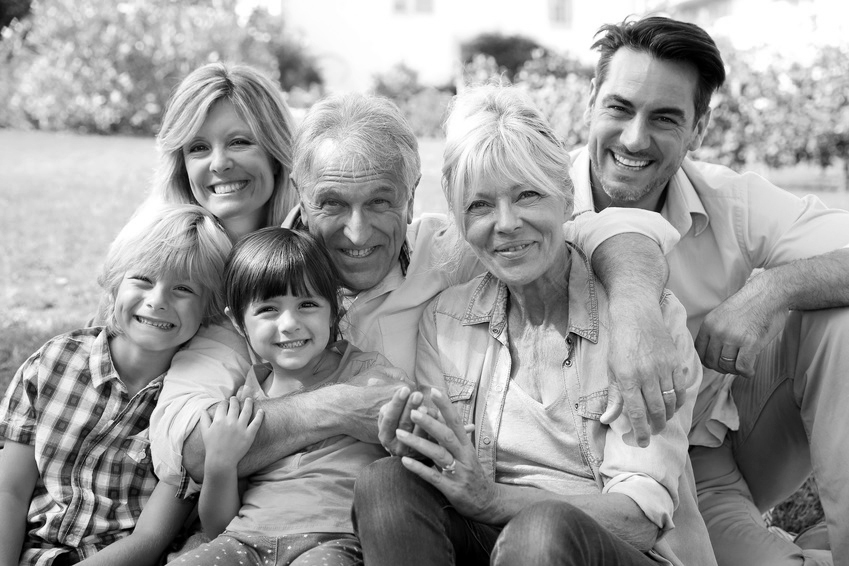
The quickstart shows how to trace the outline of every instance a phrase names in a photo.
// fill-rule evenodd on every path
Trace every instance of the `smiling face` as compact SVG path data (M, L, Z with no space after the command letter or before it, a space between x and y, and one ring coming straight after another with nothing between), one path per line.
M670 178L676 173L688 151L698 149L706 131L710 112L697 119L695 115L694 99L698 77L695 68L687 64L658 60L647 53L621 48L612 56L605 81L599 85L594 80L587 114L590 124L588 145L594 186L593 195L597 206L629 206L654 210Z
M396 172L373 172L351 163L345 156L336 152L334 142L327 142L319 151L315 160L313 182L310 187L301 187L301 205L309 231L325 245L345 287L357 292L369 289L380 283L398 262L401 249L406 237L406 226L412 221L413 197L407 197L408 191Z
M225 99L214 104L202 126L196 134L183 148L183 154L193 196L200 205L215 215L232 234L239 237L265 226L269 200L274 190L275 178L275 167L271 159L258 143L248 124L240 117L232 104Z
M250 302L245 309L243 330L251 346L258 355L271 364L276 376L293 378L304 383L313 375L315 368L331 338L331 307L328 301L316 293L308 286L309 295L300 297L290 294L272 297L268 299Z
M486 269L510 287L528 285L557 270L565 247L562 225L567 220L568 206L562 197L547 194L541 190L527 184L517 184L513 181L498 177L487 176L470 189L470 202L463 215L465 238Z
M125 275L116 292L114 302L114 312L115 320L122 333L113 338L132 347L136 353L148 352L152 354L176 350L195 335L201 323L205 304L200 286L188 280L179 279L166 274L158 276L130 272Z

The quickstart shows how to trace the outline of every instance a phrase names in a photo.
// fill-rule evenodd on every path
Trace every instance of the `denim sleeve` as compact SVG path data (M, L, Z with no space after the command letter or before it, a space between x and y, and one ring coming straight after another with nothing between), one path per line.
M623 438L631 429L626 419L621 417L611 424L606 435L604 458L600 470L604 482L603 493L622 493L632 498L651 521L664 531L673 528L672 515L678 504L678 489L688 456L688 433L691 425L693 408L702 378L702 367L686 325L686 311L670 291L666 291L661 299L662 314L682 359L690 361L685 368L690 381L686 390L686 402L667 423L665 430L652 437L648 447L641 448Z
M250 368L250 359L244 339L230 325L202 328L187 347L177 353L164 380L162 392L151 417L151 449L155 472L159 479L173 485L181 485L188 479L182 467L182 452L184 443L199 421L201 412L236 393ZM190 483L190 491L197 487Z

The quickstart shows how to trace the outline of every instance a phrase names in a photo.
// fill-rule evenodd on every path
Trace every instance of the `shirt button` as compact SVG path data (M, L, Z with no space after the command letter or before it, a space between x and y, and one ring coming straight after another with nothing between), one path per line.
M491 442L491 441L490 437L486 436L484 436L482 440L485 445L489 445Z
M571 367L572 363L573 362L569 359L566 359L564 363L565 366L567 367Z
M501 385L497 385L495 388L496 392L502 392L503 390L503 386Z

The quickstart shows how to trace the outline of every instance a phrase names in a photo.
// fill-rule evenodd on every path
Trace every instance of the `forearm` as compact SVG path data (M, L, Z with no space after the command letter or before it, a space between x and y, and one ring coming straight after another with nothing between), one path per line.
M0 532L0 566L17 566L18 564L26 533L26 516L29 500L23 501L21 494L0 491L0 525L4 525Z
M342 385L334 385L309 392L290 396L263 400L256 403L254 414L259 407L266 413L261 428L251 448L238 465L239 478L251 475L278 460L317 442L341 434L349 434L352 416L347 411L350 399L346 399L346 392L356 393L359 388ZM196 426L183 446L183 466L196 481L202 482L205 452L200 431ZM375 419L371 441L377 443L377 424Z
M798 260L764 271L753 277L741 290L744 300L759 299L772 301L775 309L792 310L812 310L837 307L849 306L849 285L845 285L849 278L849 248L844 248L811 258Z
M213 539L223 532L229 523L238 513L241 504L238 486L238 478L235 467L217 467L206 464L205 469L205 479L199 497L199 514L204 533L209 539Z
M668 265L658 245L648 237L633 233L627 233L614 236L606 240L597 247L592 257L592 267L607 291L612 307L622 300L631 303L642 298L652 298L655 302L660 298L668 278Z
M659 528L648 519L639 507L630 497L617 493L585 495L559 495L536 488L512 486L503 484L497 484L498 490L497 503L488 523L500 525L505 524L525 508L536 503L554 500L566 502L582 510L610 531L629 544L642 551L652 548L659 534Z

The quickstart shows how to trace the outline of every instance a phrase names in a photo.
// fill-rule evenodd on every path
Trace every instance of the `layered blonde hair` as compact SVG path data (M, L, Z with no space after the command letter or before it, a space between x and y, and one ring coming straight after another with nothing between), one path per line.
M226 259L231 247L230 239L212 214L197 205L173 205L149 203L138 210L110 245L98 282L104 292L96 321L103 321L111 335L121 334L121 329L115 317L115 299L119 286L127 273L147 275L158 278L165 274L190 281L197 286L204 302L202 324L206 325L222 321L224 314L223 291L223 276Z
M198 132L214 105L223 99L232 104L241 119L247 123L260 146L269 158L275 172L273 192L269 200L267 226L278 226L297 201L297 196L291 186L292 153L294 121L279 89L272 81L251 67L239 65L230 66L220 63L212 63L196 69L181 82L170 98L157 139L160 161L156 174L150 200L155 202L193 204L199 204L192 194L182 149Z

